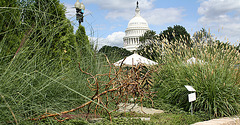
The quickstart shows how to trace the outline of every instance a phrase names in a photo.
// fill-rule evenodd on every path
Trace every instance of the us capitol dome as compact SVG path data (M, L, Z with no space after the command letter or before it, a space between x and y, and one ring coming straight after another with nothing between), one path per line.
M125 35L123 39L124 44L123 47L123 48L128 49L126 50L133 52L131 51L137 50L137 49L141 44L139 40L139 37L143 35L146 31L150 30L148 26L148 24L146 20L142 17L141 18L140 11L138 4L138 1L137 4L135 11L135 16L129 21L127 29L125 31Z

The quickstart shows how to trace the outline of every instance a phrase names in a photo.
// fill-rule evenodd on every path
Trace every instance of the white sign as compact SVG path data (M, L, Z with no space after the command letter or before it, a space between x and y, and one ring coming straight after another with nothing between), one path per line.
M196 93L190 93L192 94L188 94L189 103L190 102L197 100L196 99Z
M196 91L192 86L186 85L184 86L186 87L188 91L192 91L195 92Z

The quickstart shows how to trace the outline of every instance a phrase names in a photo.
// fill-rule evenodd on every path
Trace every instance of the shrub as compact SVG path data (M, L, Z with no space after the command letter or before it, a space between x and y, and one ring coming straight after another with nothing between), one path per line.
M171 45L167 44L164 45L164 50L165 56L164 65L160 65L156 74L155 81L155 88L160 94L159 96L166 100L169 103L177 105L187 111L190 109L190 104L188 101L188 92L184 85L190 85L196 89L197 99L195 102L193 102L194 111L208 113L210 118L213 114L214 117L223 116L228 116L236 114L239 112L240 94L240 85L238 81L239 69L235 65L239 63L240 55L238 51L234 47L230 45L223 47L223 43L216 42L210 45L204 46L200 44L192 47L187 47L182 43L175 43L175 45ZM196 63L186 63L189 58L194 57L197 59ZM171 46L175 46L174 48Z

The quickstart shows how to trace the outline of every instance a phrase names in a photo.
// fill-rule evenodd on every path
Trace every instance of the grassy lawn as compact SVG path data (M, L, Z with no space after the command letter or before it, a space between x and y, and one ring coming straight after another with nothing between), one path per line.
M123 125L121 124L128 125L153 125L157 124L172 125L187 125L195 123L203 120L204 119L196 115L191 115L188 113L181 113L177 114L173 113L164 113L151 115L147 115L135 113L115 113L114 115L119 117L115 117L112 121L111 123L108 119L109 118L104 118L104 119L95 123L90 123L87 121L83 119L74 119L62 122L62 123L56 121L52 119L47 119L41 122L41 124L54 124L73 125L90 124L105 125ZM150 121L142 121L139 117L150 118ZM32 124L35 122L29 121L24 123L28 124ZM34 123L38 123L40 122L36 122Z

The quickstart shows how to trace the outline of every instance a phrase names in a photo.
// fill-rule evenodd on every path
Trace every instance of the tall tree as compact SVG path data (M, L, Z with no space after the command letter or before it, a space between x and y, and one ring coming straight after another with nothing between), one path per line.
M190 35L184 27L179 25L175 25L172 27L168 27L167 30L165 30L159 34L159 37L160 41L164 40L164 39L168 40L169 43L172 44L176 42L176 41L181 42L187 45L190 45Z
M143 44L150 44L152 40L153 41L157 39L156 32L152 30L148 30L150 31L146 31L143 35L139 37L139 41Z
M158 43L161 41L159 41L158 36L157 36L155 31L151 30L150 30L146 32L145 31L144 35L139 38L139 40L140 40L142 44L138 47L137 52L138 53L143 56L149 59L156 60L156 58L160 56L161 54L162 53L158 50L157 49L157 48L162 45Z
M206 29L202 28L200 31L196 31L193 35L193 37L194 43L205 44L211 44L213 42L212 37L210 33L210 30L208 33Z
M106 45L102 47L99 51L99 53L103 53L108 57L111 62L115 62L116 61L124 58L132 54L133 54L133 53L123 48L120 48L116 46L108 46Z
M74 38L73 27L70 21L66 18L65 13L66 9L63 4L60 4L59 0L30 0L26 1L21 1L21 4L23 8L23 12L22 19L23 23L26 28L30 28L34 27L34 31L29 38L33 41L37 42L40 46L40 47L44 47L46 49L45 54L49 56L47 57L50 59L55 57L59 57L59 59L70 60L72 51L76 42Z
M139 46L138 50L137 48L137 53L147 58L155 61L159 59L160 58L162 58L162 49L158 49L162 47L162 45L158 43L154 42L155 43L146 44L148 45L143 45Z
M78 58L83 59L84 57L88 57L93 55L94 51L93 53L93 48L92 48L90 43L88 39L88 35L87 37L85 29L82 25L79 25L78 30L77 29L75 36L76 34L76 38L77 48Z

